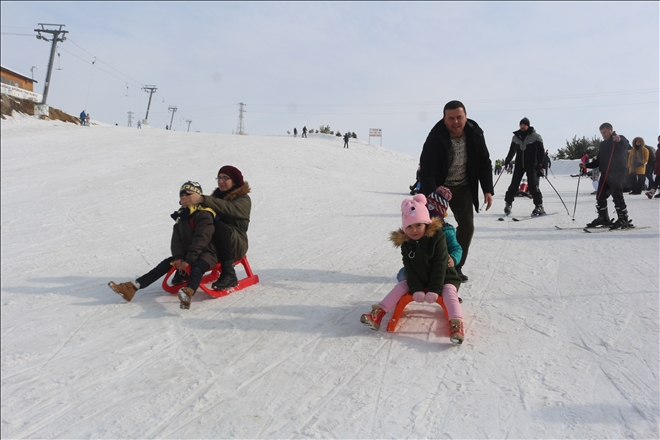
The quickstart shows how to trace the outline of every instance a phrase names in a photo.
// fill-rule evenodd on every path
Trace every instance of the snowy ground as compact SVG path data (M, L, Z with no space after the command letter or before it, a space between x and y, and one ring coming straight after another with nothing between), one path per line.
M588 234L580 230L558 231L555 226L581 226L595 217L591 182L581 179L575 222L571 221L578 179L569 176L578 166L555 163L552 182L570 209L570 217L546 181L542 182L546 211L559 214L522 223L498 222L509 175L497 184L494 209L476 216L476 232L465 272L471 280L460 288L467 331L463 346L451 346L440 306L410 305L397 333L373 332L361 325L358 318L391 289L402 260L388 241L388 233L400 225L399 205L414 179L416 158L357 141L344 150L340 138L324 136L301 138L216 135L106 126L83 127L18 118L2 122L1 160L2 216L1 296L2 438L642 438L659 437L659 200L626 196L633 223L651 228L627 232ZM179 185L189 179L198 180L209 194L220 165L239 166L253 189L249 260L261 283L218 300L198 292L189 311L180 310L178 299L154 284L126 304L106 286L108 280L125 281L142 274L168 255L173 212L177 206ZM514 214L530 214L531 200L516 200Z

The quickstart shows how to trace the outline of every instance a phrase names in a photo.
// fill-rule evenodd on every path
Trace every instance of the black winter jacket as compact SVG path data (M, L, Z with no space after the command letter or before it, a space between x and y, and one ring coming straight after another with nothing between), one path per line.
M442 221L436 217L428 227L424 236L418 241L413 240L406 236L402 229L392 232L390 239L395 246L400 247L408 286L411 293L427 290L441 295L443 285L452 284L458 289L461 283L461 279L454 267L448 267L448 260L449 256L446 237L442 229Z
M536 132L533 127L529 127L527 131L518 130L514 132L508 155L505 160L505 164L510 163L513 158L514 154L516 155L515 166L538 171L543 167L543 162L545 155L545 150L541 135Z
M420 159L420 176L421 192L426 196L436 190L438 186L444 185L453 159L450 133L445 125L444 120L440 120L431 130L424 144ZM494 194L492 176L492 165L484 136L483 131L475 121L468 119L464 130L466 140L467 156L467 170L468 184L471 192L475 210L479 213L479 196L478 191L480 183L483 192Z
M606 175L607 180L616 181L618 182L626 178L628 171L628 151L630 147L629 141L623 135L619 135L621 140L615 144L614 140L615 132L609 139L600 143L597 157L586 165L587 168L594 168L598 167L604 179Z
M179 259L184 260L191 265L197 260L201 259L207 262L212 269L217 262L215 248L212 241L212 237L215 231L214 222L215 213L209 211L205 208L200 208L200 205L195 205L190 209L184 208L170 215L176 222L173 228L173 232L171 242L171 250L172 256L175 260Z

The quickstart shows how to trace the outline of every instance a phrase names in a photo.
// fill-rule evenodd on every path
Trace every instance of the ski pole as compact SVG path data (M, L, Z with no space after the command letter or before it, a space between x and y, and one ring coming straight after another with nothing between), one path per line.
M556 176L555 176L553 171L552 171L550 167L549 169L553 176L553 178L556 178Z
M556 189L548 179L546 179L557 195L567 211L567 214L570 215L570 213L568 209L563 200Z
M578 182L576 192L575 200L574 211L572 221L575 221L575 216L577 201L579 188L580 180L580 176L578 176Z

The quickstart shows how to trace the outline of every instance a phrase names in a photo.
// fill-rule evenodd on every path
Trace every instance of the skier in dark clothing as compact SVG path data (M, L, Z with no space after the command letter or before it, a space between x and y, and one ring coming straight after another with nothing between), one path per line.
M543 206L542 195L538 187L538 178L537 173L543 170L543 162L545 155L545 151L542 138L530 125L529 119L525 117L519 122L520 129L514 132L509 152L505 160L505 165L509 165L516 154L514 171L510 185L505 195L505 206L504 211L505 215L510 215L514 199L519 190L519 185L524 174L526 173L529 187L529 192L532 196L535 207L531 214L533 216L537 216L545 214Z
M297 137L297 130L298 129L294 128L293 133L294 133L294 137Z
M597 157L582 168L599 168L601 176L596 194L598 217L586 226L589 227L604 226L609 225L611 229L630 228L632 224L628 217L628 213L623 194L623 183L627 175L627 157L630 146L629 142L624 136L616 134L611 124L603 123L599 129L604 140L600 143ZM608 216L607 199L611 194L617 214L617 219L613 224Z
M81 126L85 126L86 122L86 114L85 110L83 110L80 115L80 124Z
M492 205L493 185L491 160L484 136L483 131L475 121L468 119L465 107L460 101L449 101L443 109L443 119L432 128L424 144L420 159L420 175L421 193L427 196L435 191L440 186L448 186L453 195L449 205L457 223L457 240L463 250L462 260L455 265L463 282L467 281L467 276L462 273L462 268L466 261L474 230L474 210L479 211L479 186L481 186L487 211Z
M349 134L347 133L343 136L344 144L344 148L349 148L348 144L349 140Z
M307 129L305 125L302 130L302 134L301 137L303 138L307 138Z

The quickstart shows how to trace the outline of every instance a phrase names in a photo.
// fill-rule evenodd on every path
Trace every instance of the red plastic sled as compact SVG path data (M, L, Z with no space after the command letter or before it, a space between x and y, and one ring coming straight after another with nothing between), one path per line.
M402 297L397 304L390 320L387 325L386 332L394 332L398 324L400 318L405 308L409 303L413 301L413 297L411 293L408 293ZM443 301L442 296L439 295L436 302L443 308L446 317L448 317L448 313L445 305Z
M234 266L241 264L246 272L246 277L238 280L238 286L229 289L218 291L211 288L209 284L215 282L218 278L221 272L221 264L219 263L211 270L205 273L200 284L199 288L211 296L216 297L222 297L255 284L259 283L259 277L253 273L249 264L246 256L234 262ZM171 279L176 271L174 267L166 274L161 287L166 291L172 294L177 294L179 290L187 285L187 283L177 284L175 285L171 283ZM186 270L189 274L190 265Z

